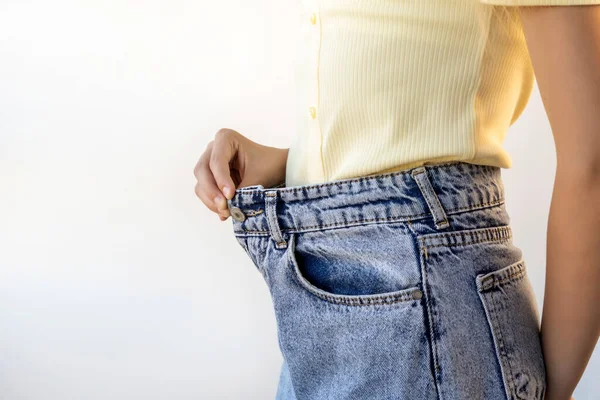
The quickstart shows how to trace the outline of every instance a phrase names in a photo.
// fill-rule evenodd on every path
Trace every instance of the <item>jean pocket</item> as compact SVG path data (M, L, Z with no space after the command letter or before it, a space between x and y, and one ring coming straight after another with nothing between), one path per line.
M411 266L418 263L409 256L404 263L397 260L402 251L402 246L398 245L395 250L386 246L385 237L391 240L397 239L399 234L387 236L387 228L371 226L363 228L372 232L368 234L358 227L345 228L330 235L325 232L315 232L316 237L299 239L299 235L291 233L288 244L287 262L294 280L305 290L319 299L335 304L350 306L366 306L387 305L420 301L422 294L417 270L412 271ZM301 240L301 248L297 245Z
M532 286L527 274L525 260L520 260L503 268L476 276L476 285L479 297L484 307L494 344L496 354L508 399L534 400L543 399L546 387L545 366L542 350L538 309Z

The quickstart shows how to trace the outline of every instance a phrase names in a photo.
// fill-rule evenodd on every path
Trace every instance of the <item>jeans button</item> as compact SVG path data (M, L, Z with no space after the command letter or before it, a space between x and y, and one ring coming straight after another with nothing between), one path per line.
M413 299L417 300L422 298L422 291L418 289L417 289L413 291L412 295Z
M232 207L231 206L230 211L232 218L236 220L241 222L245 220L247 218L246 217L244 213L240 208L236 207Z

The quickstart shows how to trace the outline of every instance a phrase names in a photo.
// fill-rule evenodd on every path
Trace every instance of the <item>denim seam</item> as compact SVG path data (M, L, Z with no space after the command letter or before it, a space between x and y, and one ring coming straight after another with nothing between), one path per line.
M361 225L365 223L390 222L406 222L406 217L401 217L397 218L395 217L393 218L386 218L364 219L360 220L350 223L345 222L343 223L336 223L323 225L319 225L304 227L300 230L295 229L291 228L285 228L281 229L281 232L290 233L300 233L306 230L311 229L329 228L340 227L347 227ZM267 234L270 232L267 230L243 230L244 233L260 233ZM420 214L416 216L428 216L431 214ZM416 215L411 215L412 218Z
M508 237L504 238L499 238L487 240L480 240L472 241L460 244L450 244L434 245L430 245L426 247L430 249L444 247L463 247L468 246L472 244L487 243L501 243L507 241L509 241L511 237Z
M507 370L506 378L508 386L507 390L510 398L511 397L515 387L513 379L513 369L511 363L510 358L506 352L506 349L502 332L501 327L499 322L499 318L496 312L496 302L494 299L494 291L490 292L491 301L493 305L494 309L493 315L496 322L496 327L495 331L498 336L498 341L502 350L500 352L501 357L506 361L508 372ZM502 359L498 361L502 364Z
M506 284L515 283L521 280L525 276L525 272L524 270L520 270L510 275L503 279L497 281L497 284Z
M279 220L277 212L277 193L273 191L268 191L265 196L265 206L267 221L268 226L270 235L276 244L276 248L287 248L287 243L285 239L282 234L281 229L279 225Z
M476 239L472 240L462 243L448 243L432 245L426 245L426 238L421 237L419 238L423 246L427 248L452 247L462 247L467 246L472 244L483 243L500 243L508 241L513 238L512 234L507 235L509 236L504 236L492 238L487 240L480 240ZM251 231L243 231L246 233L258 233L269 234L269 231L261 231L253 230ZM281 232L292 233L301 233L305 231L298 231L289 229L285 229ZM249 235L238 233L237 232L236 236L252 236L254 235ZM410 220L405 221L395 221L398 222L405 222L412 227ZM339 224L342 226L351 226L344 224Z
M412 214L405 216L385 218L362 219L355 221L350 224L346 222L340 223L335 223L323 225L319 225L304 227L300 230L289 228L282 228L280 232L293 233L297 233L309 229L316 229L343 226L348 226L359 225L365 223L390 222L405 222L411 218L414 219L419 219L422 217L431 217L431 213L425 213L423 214ZM472 211L484 208L489 205L494 206L502 204L504 200L494 203L483 203L479 205L483 207L470 208L467 210ZM268 234L271 232L267 230L246 230L242 228L242 232L249 233L259 233ZM439 235L451 235L461 231L450 231ZM455 209L448 213L448 215L456 213L456 212L465 210L464 208L462 209ZM438 236L428 236L432 238Z
M424 245L420 253L424 256L420 258L422 274L422 289L425 302L425 308L427 311L427 320L429 335L430 350L432 354L433 365L434 369L433 373L433 377L435 384L436 395L438 399L440 399L439 376L440 373L439 360L437 345L434 335L435 324L434 323L434 311L430 299L430 290L427 273L427 249ZM421 247L418 240L418 236L409 220L409 224L408 229L412 232L412 236L417 248Z
M428 206L432 215L436 228L440 229L448 227L449 223L446 211L440 202L439 195L435 190L428 175L427 170L423 167L419 167L411 172L411 174L416 183Z
M260 208L256 210L252 209L249 209L243 210L244 214L248 217L258 215L263 213L265 211L261 208Z
M475 228L465 230L451 231L444 233L432 235L428 234L419 236L422 245L428 248L451 247L460 247L480 243L500 243L510 241L513 236L510 225L498 225L498 226ZM451 240L460 240L463 242L455 243L451 242ZM434 244L427 244L432 241Z
M502 385L507 399L511 399L510 391L505 376L505 367L502 362L501 352L503 343L501 341L501 337L496 333L497 331L496 325L497 325L496 319L494 315L493 302L486 301L486 294L478 290L478 296L481 302L488 323L488 327L492 340L493 348L496 360L500 369L500 374L502 381ZM476 286L480 285L480 280L476 278Z
M429 235L421 235L421 238L425 240L437 238L442 238L450 236L455 236L459 235L466 236L475 236L477 239L482 237L482 235L487 233L503 235L508 233L509 235L511 230L509 225L500 225L496 226L475 228L463 230L451 231L442 233L438 233Z
M503 197L491 202L480 203L475 205L451 209L446 210L446 214L449 215L454 214L458 212L465 211L473 211L495 206L500 205L505 203L505 197L504 199Z
M474 205L456 208L449 209L445 210L447 215L455 214L464 211L474 211L486 208L491 207L497 206L505 203L505 197L500 198L490 202L480 203ZM431 212L427 213L419 214L411 214L405 217L412 217L431 216ZM253 211L253 209L245 209L242 211ZM300 201L309 200L314 200L312 199L305 199ZM439 196L443 198L443 195ZM258 210L262 210L260 207Z
M516 385L514 381L514 369L510 358L507 354L500 322L498 314L498 301L493 298L497 293L490 289L497 288L504 293L503 286L511 285L522 280L525 276L526 272L524 261L523 259L511 265L505 269L506 275L497 280L493 270L488 277L478 276L476 280L476 285L480 293L479 297L483 302L484 308L490 308L487 312L491 331L494 337L495 347L497 344L497 352L496 352L502 373L503 382L505 386L505 390L508 398L512 398L512 394L516 392ZM493 279L492 283L488 285L481 283L488 279ZM485 300L486 295L483 293L489 291L490 302Z
M313 295L321 299L337 305L354 306L366 306L389 305L411 301L411 300L415 300L411 293L406 295L384 296L370 299L358 298L354 299L350 298L342 298L325 295L321 293L316 292L302 284L301 285Z
M297 263L295 259L295 244L296 237L292 237L289 241L294 241L293 248L288 248L290 252L288 256L287 262L292 271L292 275L294 279L299 285L311 294L321 299L337 305L354 306L365 306L388 305L411 301L418 301L413 296L414 291L419 290L418 286L407 288L392 294L373 295L369 295L353 297L342 295L327 294L316 291L311 284L307 283L297 270Z
M488 287L482 288L481 291L487 291L496 287L500 285L505 285L518 282L525 276L525 271L524 267L519 267L519 269L500 279L495 279L494 277L494 282ZM521 263L517 264L521 266Z

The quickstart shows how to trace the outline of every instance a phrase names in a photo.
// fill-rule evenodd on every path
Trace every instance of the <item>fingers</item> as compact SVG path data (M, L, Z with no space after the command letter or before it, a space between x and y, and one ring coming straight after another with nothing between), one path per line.
M209 162L214 145L212 140L207 146L206 150L201 156L194 169L194 174L197 180L195 188L195 192L197 196L205 205L209 209L219 215L222 221L227 219L230 214L227 206L227 202L221 191L219 189L209 166Z
M236 132L228 129L221 129L216 134L209 161L209 167L218 188L227 199L231 199L235 192L235 185L231 177L230 163L237 154L239 143L235 138Z

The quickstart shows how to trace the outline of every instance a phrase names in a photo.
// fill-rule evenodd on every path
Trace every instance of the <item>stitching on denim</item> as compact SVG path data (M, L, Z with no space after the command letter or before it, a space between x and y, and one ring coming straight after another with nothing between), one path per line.
M457 208L453 208L445 210L446 214L450 215L458 212L465 211L473 211L488 207L489 206L495 206L500 205L504 203L506 199L503 196L493 201L480 203L478 203L473 205L462 207ZM418 216L431 215L431 213L427 213L423 214L411 214L411 216ZM308 199L303 199L299 201L309 200L313 200L313 197ZM444 194L440 194L439 197L444 197Z
M243 211L247 217L252 216L254 216L263 213L264 211L263 209L253 210L249 209L251 210L243 210Z
M293 271L292 275L297 282L299 284L312 295L332 303L340 305L355 306L389 305L415 300L412 293L418 289L417 287L412 288L408 288L409 292L391 295L384 295L371 297L367 298L362 296L352 297L340 295L326 294L315 291L313 287L307 284L295 269L295 265L291 265Z
M476 239L467 241L463 243L448 243L432 245L425 245L426 238L421 237L419 238L422 243L422 247L426 250L427 248L452 247L460 247L478 243L490 243L495 242L499 243L507 241L513 238L513 234L507 234L509 235L497 236L487 240L484 239L480 240ZM256 233L269 234L271 231L259 230L249 230L251 231L236 232L234 236L261 236L259 235L247 235L247 233ZM338 224L331 224L324 226L305 227L305 229L338 226L352 226L345 223ZM291 233L296 233L303 232L290 229L283 229L282 232ZM455 236L468 235L474 235L459 231L455 231ZM387 220L393 222L408 222L401 220ZM448 235L452 236L451 231ZM478 236L476 232L474 236Z
M506 381L506 388L507 394L510 398L516 391L516 385L514 381L514 369L511 360L506 351L503 334L500 323L500 318L499 314L501 311L498 307L500 303L493 298L497 293L492 290L489 293L490 301L485 303L490 309L490 313L493 317L492 328L498 343L499 352L498 356L500 357L499 362L506 367L506 372L503 377ZM496 287L502 290L502 286L516 282L521 280L525 277L526 271L524 260L521 260L516 263L508 267L505 271L509 274L501 279L496 279L492 271L491 276L494 280L491 287L481 290L483 292Z
M525 273L525 269L521 269L504 278L495 282L497 282L497 284L503 284L512 282L516 282L524 278Z
M485 208L489 206L497 206L505 203L505 198L501 198L497 200L492 202L479 203L475 205L457 208L450 209L446 210L447 215L455 214L459 212L466 211L474 211L479 210ZM432 213L424 213L422 214L410 214L410 217L415 217L428 216ZM263 210L260 207L259 210Z
M345 222L339 223L335 223L323 225L305 226L300 231L292 228L281 229L282 232L291 233L296 233L304 231L302 230L312 229L333 227L344 226L348 226L359 225L366 222L368 223L373 222L404 222L406 217L394 217L390 218L383 218L363 219L355 221L351 223ZM267 230L253 230L244 230L241 232L248 233L262 233L267 234L270 232ZM413 217L429 216L431 214L427 213L427 214L410 215Z
M500 243L512 240L513 235L510 225L503 225L499 226L475 228L465 230L453 231L433 235L427 234L418 237L424 247L429 242L435 242L426 246L429 248L450 247L461 247L479 243ZM462 241L459 243L455 243L451 241Z
M452 244L430 245L426 247L430 249L444 247L462 247L467 246L472 244L485 243L501 243L510 240L511 236L506 238L498 238L487 240L479 240L471 241L459 244Z
M290 253L287 257L287 263L292 271L292 275L298 284L313 295L334 304L352 306L361 306L388 305L405 302L413 300L418 301L413 296L413 292L419 289L417 286L411 288L403 289L401 293L375 295L353 296L329 294L317 292L311 283L304 278L297 269L297 262L295 258L296 247L295 236L294 239L293 248L289 248Z
M422 290L428 317L428 324L431 337L430 336L431 349L433 356L434 369L436 374L434 377L437 396L439 399L439 378L438 376L440 372L439 360L437 344L434 338L434 330L436 325L434 322L435 311L432 307L430 300L430 293L427 270L428 266L427 259L427 248L423 245L424 258L420 259L420 263L422 271ZM418 248L420 247L417 234L410 225L408 229L412 232L412 236Z
M424 168L418 172L413 174L412 174L419 188L425 199L435 223L435 225L438 229L447 225L448 225L447 217L444 209L440 201L439 196L435 191ZM421 178L416 178L416 175L424 174L422 179L425 181L421 181ZM437 216L443 216L443 221L437 221Z
M492 336L495 357L501 371L502 385L507 399L511 399L510 389L505 377L506 373L505 370L506 368L503 362L502 354L503 345L501 337L498 333L496 316L495 315L494 303L487 300L486 294L478 290L478 295L486 315L486 319L490 333ZM477 278L476 283L479 289L480 282Z
M276 247L281 249L287 247L287 243L283 236L279 223L278 215L276 211L277 201L277 196L276 192L267 192L265 197L267 197L265 206L268 226L269 230L268 231L270 235L276 243ZM281 238L281 240L277 239Z
M440 204L438 200L436 205L435 202L435 196L432 196L432 195L428 189L429 189L425 184L417 179L416 182L422 193L425 198L426 202L430 207L434 209L437 204ZM435 215L433 215L433 216L435 220Z
M488 207L489 206L495 206L500 205L505 203L505 198L501 197L495 201L476 204L476 205L457 208L447 210L448 215L456 213L462 211L473 211Z
M490 273L489 277L492 277L493 281L491 286L482 287L482 291L487 291L496 287L514 282L520 281L525 276L526 272L525 266L523 261L519 261L517 264L511 265L511 269L508 274L500 279L495 278L494 271Z
M383 305L389 305L413 300L417 300L412 297L412 292L408 294L389 295L385 296L370 298L365 298L361 296L355 298L349 297L339 297L330 295L326 295L315 291L310 288L303 285L310 293L320 298L335 304L351 306L360 306Z
M403 216L387 218L360 219L352 222L352 225L374 222L402 222L409 218L416 219L422 217L430 217L432 213L423 213L421 214L411 214L408 216ZM448 216L461 211L474 211L482 209L488 206L497 206L505 203L503 198L498 201L489 203L481 203L477 206L454 209L448 212ZM352 226L345 221L344 223L335 223L322 225L306 226L302 227L303 230L308 229L325 228L341 226ZM253 229L249 230L243 228L237 232L252 233L269 233L269 231L263 230L257 230ZM280 230L283 232L294 233L296 232L301 232L292 228L285 228ZM452 234L452 230L451 232L444 233L445 235ZM435 236L429 236L433 238Z
M498 310L496 302L494 299L494 294L493 290L490 294L492 306L494 311L492 314L496 322L495 324L496 326L495 330L498 337L498 341L501 348L500 355L506 364L508 370L506 379L508 380L509 386L508 390L512 396L515 387L513 379L513 371L511 363L507 353L502 332L499 321L499 317L498 313L502 310Z
M435 225L437 228L441 228L449 226L449 221L447 219L443 219L443 220L437 222Z
M424 241L431 239L435 239L440 238L451 236L456 236L460 235L465 236L473 236L480 237L480 235L487 233L504 235L502 234L508 233L510 234L511 229L509 225L503 225L501 226L485 227L463 230L453 231L430 235L420 236L420 239Z

